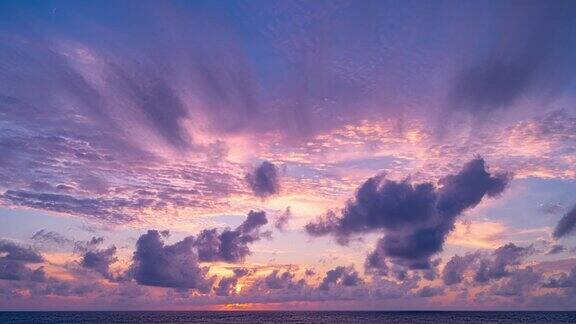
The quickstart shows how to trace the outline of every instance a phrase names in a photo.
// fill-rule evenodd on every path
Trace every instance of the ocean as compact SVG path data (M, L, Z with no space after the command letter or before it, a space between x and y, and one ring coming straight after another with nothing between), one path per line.
M104 312L94 311L96 312L0 312L0 323L277 323L336 323L340 324L347 323L434 323L438 324L451 323L576 323L576 312L451 312L447 311L435 312L404 311L396 312L364 312L280 311L249 312L245 311L238 312L164 311L138 311L120 312L116 311Z

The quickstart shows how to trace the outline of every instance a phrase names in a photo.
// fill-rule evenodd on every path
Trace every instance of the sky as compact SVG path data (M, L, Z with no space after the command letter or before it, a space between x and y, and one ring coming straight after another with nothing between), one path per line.
M576 24L575 1L366 1L83 1L26 1L0 2L0 310L576 310Z

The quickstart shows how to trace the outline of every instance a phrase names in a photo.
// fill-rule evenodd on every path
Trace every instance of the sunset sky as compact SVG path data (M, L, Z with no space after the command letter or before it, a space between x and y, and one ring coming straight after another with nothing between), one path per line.
M266 310L545 309L576 310L576 1L389 1L385 0L325 1L77 1L0 1L0 310L24 309L29 310Z

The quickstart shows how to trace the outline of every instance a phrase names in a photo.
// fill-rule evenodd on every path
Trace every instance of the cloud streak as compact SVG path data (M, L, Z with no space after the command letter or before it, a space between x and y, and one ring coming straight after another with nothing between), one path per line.
M560 219L554 230L553 235L556 239L563 237L572 233L576 227L576 206L575 206Z

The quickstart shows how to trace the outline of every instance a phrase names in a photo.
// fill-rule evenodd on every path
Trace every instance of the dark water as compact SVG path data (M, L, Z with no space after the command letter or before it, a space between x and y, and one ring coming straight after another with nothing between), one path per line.
M435 323L439 324L448 323L576 323L576 312L0 312L0 323L277 323L335 323L339 324L348 323Z

